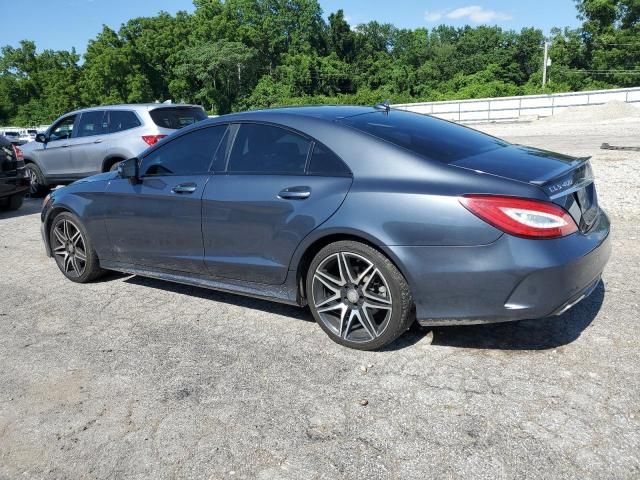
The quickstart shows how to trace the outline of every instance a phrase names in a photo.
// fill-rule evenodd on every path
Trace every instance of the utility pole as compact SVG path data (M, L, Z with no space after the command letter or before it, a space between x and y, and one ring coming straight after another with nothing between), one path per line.
M545 87L547 80L548 57L548 48L549 44L545 39L544 46L544 54L543 69L543 73L542 86Z

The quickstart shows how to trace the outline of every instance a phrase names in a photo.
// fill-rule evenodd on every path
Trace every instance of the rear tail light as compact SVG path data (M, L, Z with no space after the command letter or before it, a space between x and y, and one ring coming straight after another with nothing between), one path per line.
M578 229L577 225L568 212L553 203L542 201L513 197L486 195L465 195L459 199L462 205L481 219L508 234L525 238L546 239L562 237L575 233Z
M151 146L155 145L158 141L167 136L168 135L146 135L141 138L150 146Z
M13 145L14 152L18 161L22 161L24 160L24 156L22 150L17 146Z

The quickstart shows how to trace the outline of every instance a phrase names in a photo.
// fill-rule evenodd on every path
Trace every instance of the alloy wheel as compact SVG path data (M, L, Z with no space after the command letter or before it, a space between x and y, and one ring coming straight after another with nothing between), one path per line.
M360 255L350 252L339 252L329 256L320 263L314 273L312 284L312 301L321 321L333 332L344 340L360 343L375 340L385 331L393 312L393 302L388 282L382 273L371 261Z
M38 193L39 189L38 178L35 171L31 168L27 168L26 173L30 181L29 192L32 196Z
M85 272L87 260L86 245L85 240L78 226L69 220L65 218L55 224L53 228L52 243L52 250L55 257L64 273L70 276L79 277Z

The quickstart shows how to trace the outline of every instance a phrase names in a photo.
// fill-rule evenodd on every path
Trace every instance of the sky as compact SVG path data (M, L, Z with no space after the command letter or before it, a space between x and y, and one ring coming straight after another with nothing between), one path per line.
M538 0L534 2L519 0L319 0L326 16L342 7L351 25L377 20L382 23L391 23L398 27L410 28L425 27L429 28L442 24L457 26L487 24L500 26L506 29L519 29L526 26L534 26L548 33L552 27L578 26L574 0ZM192 0L58 0L54 9L50 0L30 0L28 9L21 11L21 3L14 0L0 0L0 11L18 13L3 23L0 33L0 45L17 45L21 39L34 40L39 51L46 49L70 49L75 46L77 53L84 53L88 40L95 37L105 24L116 30L128 19L139 16L152 16L162 9L172 14L179 10L193 11Z

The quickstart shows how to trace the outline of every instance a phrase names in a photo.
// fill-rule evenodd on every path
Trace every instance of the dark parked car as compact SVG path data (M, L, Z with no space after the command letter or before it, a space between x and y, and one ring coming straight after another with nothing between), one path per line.
M42 211L42 226L47 252L54 257L63 274L74 282L89 282L107 269L244 294L302 306L308 304L317 322L334 341L357 349L377 349L399 337L415 318L423 325L473 324L537 318L560 314L592 292L610 255L609 219L598 205L589 161L513 144L433 117L381 108L351 107L304 107L242 113L207 120L186 128L119 166L119 171L93 176L51 193Z
M18 209L22 205L25 194L29 191L29 180L25 173L25 168L20 149L4 136L0 136L0 208L14 210Z

